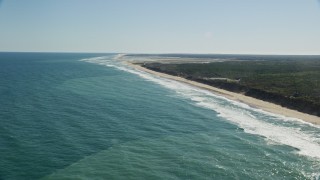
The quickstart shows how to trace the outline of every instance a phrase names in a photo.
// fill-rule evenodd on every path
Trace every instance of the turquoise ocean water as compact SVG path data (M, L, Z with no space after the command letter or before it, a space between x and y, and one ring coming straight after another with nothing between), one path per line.
M276 115L229 100L200 89L135 70L122 63L115 54L12 53L0 53L0 180L15 179L320 179L320 127L297 120Z

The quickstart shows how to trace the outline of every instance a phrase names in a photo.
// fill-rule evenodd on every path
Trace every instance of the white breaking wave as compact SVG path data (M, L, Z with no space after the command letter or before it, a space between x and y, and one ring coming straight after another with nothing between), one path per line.
M181 97L191 100L195 105L212 110L218 113L218 116L240 127L247 133L263 136L268 140L272 142L287 145L298 149L298 154L310 157L320 159L320 127L295 118L290 118L280 115L278 115L261 110L262 109L253 108L243 103L234 101L221 96L216 95L209 91L198 88L187 84L172 80L163 78L144 72L132 68L117 60L113 60L109 57L98 57L96 58L91 58L81 60L88 62L111 67L137 75L149 81L151 81L176 92ZM292 122L288 125L281 122Z
M115 56L114 59L119 59L125 56L127 54L119 54Z

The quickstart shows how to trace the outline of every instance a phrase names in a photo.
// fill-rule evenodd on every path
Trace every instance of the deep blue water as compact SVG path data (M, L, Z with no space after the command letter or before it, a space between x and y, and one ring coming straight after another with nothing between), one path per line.
M297 120L270 114L220 97L205 91L187 85L153 76L133 69L115 58L115 54L32 53L31 53L0 53L0 179L316 179L320 174L320 128Z

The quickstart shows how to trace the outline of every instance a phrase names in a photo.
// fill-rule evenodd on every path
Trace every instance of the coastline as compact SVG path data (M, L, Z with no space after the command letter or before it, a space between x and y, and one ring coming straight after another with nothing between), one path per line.
M164 73L158 72L148 69L136 64L127 61L126 64L138 70L152 74L161 77L181 82L200 88L211 91L212 92L216 94L218 94L229 99L244 103L252 107L258 108L271 113L282 115L287 117L296 118L316 125L320 125L320 118L316 116L304 113L294 110L283 107L282 106L265 101L257 99L237 93L221 89L211 86L194 81L188 80L187 79L176 76L169 75Z

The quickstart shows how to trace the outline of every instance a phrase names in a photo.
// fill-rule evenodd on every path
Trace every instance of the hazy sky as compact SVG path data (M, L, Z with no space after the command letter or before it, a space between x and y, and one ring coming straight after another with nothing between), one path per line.
M4 0L0 2L0 51L37 51L100 52L159 53L243 53L266 54L320 54L320 5L318 0Z

